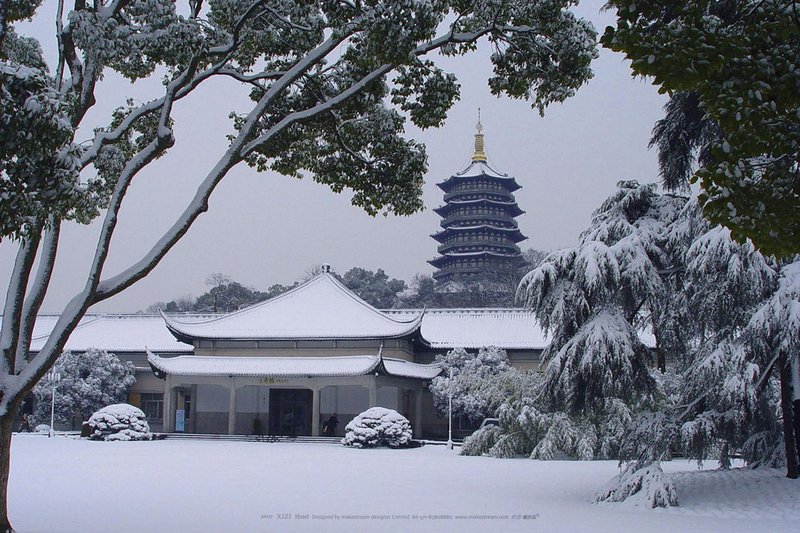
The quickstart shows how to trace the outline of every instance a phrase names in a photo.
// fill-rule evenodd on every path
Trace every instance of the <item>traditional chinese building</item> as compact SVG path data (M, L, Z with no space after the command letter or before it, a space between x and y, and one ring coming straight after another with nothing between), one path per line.
M447 435L447 420L436 414L428 386L441 369L434 363L435 355L457 347L473 350L486 346L506 348L511 364L520 369L536 369L547 340L530 312L519 309L487 309L379 310L367 304L338 281L325 266L322 273L299 287L259 304L225 315L88 315L68 339L65 350L84 351L94 347L112 352L135 366L137 382L129 393L129 402L143 409L153 431L219 434L319 435L324 421L335 412L341 422L336 434L343 435L345 423L369 407L380 406L397 410L411 421L416 437L441 437ZM56 317L39 317L31 351L36 352L45 342Z
M515 218L524 213L517 204L513 193L521 187L513 177L496 171L489 166L484 148L484 136L479 118L471 163L467 168L437 185L444 193L444 205L434 210L442 217L441 226L443 230L431 236L440 243L438 250L439 256L429 261L437 270L432 276L442 284L452 281L467 281L474 278L489 279L499 271L517 266L522 258L518 243L527 238L520 231Z

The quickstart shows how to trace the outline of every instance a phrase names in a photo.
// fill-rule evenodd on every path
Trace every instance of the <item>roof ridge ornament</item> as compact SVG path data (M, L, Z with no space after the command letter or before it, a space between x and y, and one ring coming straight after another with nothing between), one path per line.
M477 162L486 162L487 158L484 149L484 142L483 127L481 121L480 112L480 108L478 108L478 121L476 125L476 130L474 146L474 152L472 156L472 161Z

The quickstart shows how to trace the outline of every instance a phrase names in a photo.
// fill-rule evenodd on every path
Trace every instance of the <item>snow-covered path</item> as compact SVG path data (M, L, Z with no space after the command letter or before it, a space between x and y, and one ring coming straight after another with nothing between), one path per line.
M20 532L104 532L181 531L204 532L272 531L680 531L795 531L800 514L800 482L788 480L778 471L697 472L686 461L667 463L665 470L674 474L681 501L680 508L653 511L626 505L590 503L592 495L617 472L616 462L535 461L461 457L439 445L407 450L361 450L332 445L193 441L173 441L104 443L60 437L52 439L36 435L16 435L13 440L10 491L10 518Z

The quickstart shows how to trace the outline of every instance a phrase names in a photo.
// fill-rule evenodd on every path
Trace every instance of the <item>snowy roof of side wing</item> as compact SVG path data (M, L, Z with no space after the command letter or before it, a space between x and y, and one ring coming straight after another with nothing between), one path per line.
M434 349L450 349L458 347L474 349L489 346L495 346L505 349L545 349L551 340L537 323L534 314L524 309L443 309L427 310L421 328L421 336ZM386 311L399 317L416 312L412 310Z
M281 295L241 310L208 320L187 322L164 314L164 320L169 330L180 340L191 342L195 339L226 339L237 340L352 339L360 338L373 339L397 338L412 334L419 329L424 312L420 311L400 319L390 316L368 304L348 289L329 272L323 272L309 281Z
M69 337L64 348L65 351L84 352L91 348L103 349L112 352L143 352L146 345L160 352L171 353L191 353L192 346L179 341L164 328L163 319L158 315L122 314L91 314L85 316ZM59 317L52 315L39 315L37 319L31 344L31 351L38 352L43 348ZM195 315L191 319L207 319L207 316Z
M459 348L474 349L490 346L514 350L543 350L549 345L551 338L540 326L534 313L522 308L476 308L472 309L427 309L421 328L421 336L433 349L448 349ZM652 331L648 329L639 333L640 340L648 347L656 346ZM401 317L419 312L418 310L404 309L400 310L386 310L388 314Z

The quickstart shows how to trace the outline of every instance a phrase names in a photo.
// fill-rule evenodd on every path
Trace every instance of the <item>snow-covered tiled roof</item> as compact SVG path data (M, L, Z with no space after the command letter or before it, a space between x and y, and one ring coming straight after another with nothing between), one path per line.
M486 250L479 250L481 251L461 252L450 252L445 255L452 257L474 257L484 255L490 255L500 257L514 256L519 254L515 253L508 253L506 254L498 252Z
M143 352L146 346L159 352L178 353L192 352L193 347L177 340L164 326L163 318L159 315L107 314L93 315L85 316L70 336L64 350L81 352L91 348L104 349L111 352ZM44 345L58 318L53 316L44 315L37 318L34 336L31 345L31 351L39 351ZM195 320L202 317L194 317Z
M458 177L476 177L482 175L498 178L514 179L511 177L506 174L496 171L490 167L486 161L477 160L472 160L467 168L455 175Z
M453 184L464 178L475 178L483 175L502 180L508 192L512 192L520 188L514 177L496 171L490 167L486 161L480 160L473 160L464 170L452 176L443 182L437 184L441 189L446 190Z
M507 349L544 349L549 342L549 338L538 325L533 314L525 309L436 309L426 311L421 328L421 335L433 348L448 349L459 347L468 348L478 348L488 346L495 346ZM415 310L394 310L386 312L395 316L402 317L407 313L414 314Z
M376 355L321 357L248 357L226 356L197 356L191 355L163 358L148 351L148 362L158 370L167 374L181 376L242 376L259 377L350 376L364 375L373 371L382 363L380 357Z
M318 339L393 338L405 336L419 328L423 313L419 311L400 318L392 317L372 307L350 291L328 272L324 272L308 282L279 296L233 313L209 320L189 322L169 316L164 317L167 326L177 337L188 341L192 339Z
M47 335L51 332L59 318L59 315L53 315L44 314L38 315L34 326L33 337L39 337L43 335ZM0 314L0 326L2 326L3 318ZM86 318L82 319L86 321Z
M441 372L442 368L434 364L427 365L410 362L404 360L385 358L383 361L384 370L390 375L401 377L407 377L425 379L431 379L435 377Z
M441 349L463 348L472 349L489 346L496 346L504 349L541 350L546 348L550 342L550 338L538 324L532 312L521 308L478 308L474 309L427 309L421 325L421 336L432 348ZM646 347L654 348L656 339L649 327L638 333L639 338ZM404 317L407 313L412 315L420 311L411 309L385 310L385 312L398 317Z
M196 356L190 355L164 358L148 351L148 362L158 371L167 374L179 376L229 376L252 377L343 377L365 375L382 369L386 373L390 375L423 379L430 379L436 376L441 370L438 365L425 365L392 359L383 360L380 353L376 355L339 356L321 357L247 357L225 356Z
M448 228L448 231L464 231L468 230L489 229L500 231L514 232L519 231L519 227L507 227L494 225L490 223L482 223L473 225L465 226L452 226Z

